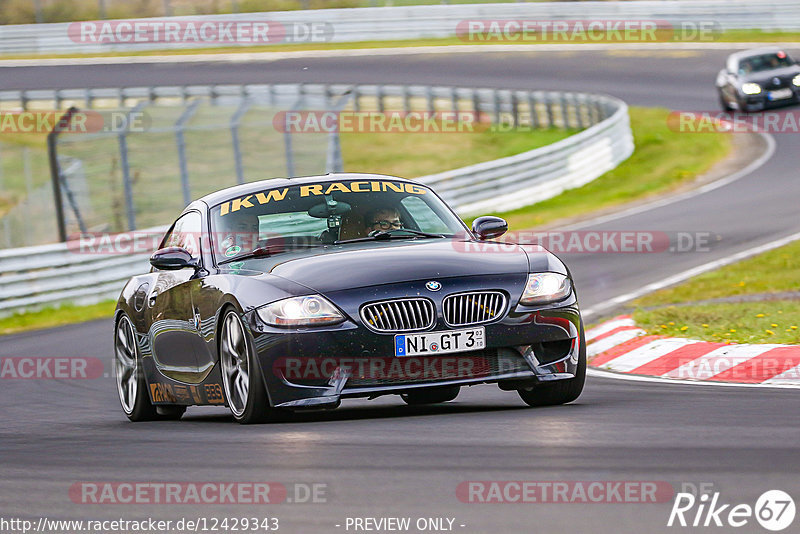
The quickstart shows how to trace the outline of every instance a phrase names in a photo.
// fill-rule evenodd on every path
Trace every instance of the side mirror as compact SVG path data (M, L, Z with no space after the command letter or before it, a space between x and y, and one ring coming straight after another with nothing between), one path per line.
M483 240L495 238L500 236L507 232L508 228L508 224L504 219L493 216L481 216L474 220L472 224L472 231L477 235L479 239Z
M160 270L177 270L189 267L196 269L198 268L197 262L192 257L190 253L185 248L179 247L168 247L156 251L150 258L150 264L154 267Z

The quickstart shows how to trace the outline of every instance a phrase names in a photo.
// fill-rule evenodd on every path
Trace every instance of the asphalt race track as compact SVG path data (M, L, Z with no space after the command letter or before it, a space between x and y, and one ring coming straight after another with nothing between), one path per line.
M336 412L303 415L288 423L241 427L222 409L191 408L181 422L128 424L118 405L113 377L93 380L4 380L0 388L0 504L0 516L33 518L115 519L225 517L278 517L283 532L345 532L347 517L454 517L453 530L466 533L505 532L657 532L701 530L666 526L673 500L652 504L488 504L460 502L455 489L463 481L665 481L679 491L682 485L712 484L722 503L754 505L761 493L776 488L800 498L800 402L796 390L647 383L591 377L579 401L563 407L530 409L515 395L487 385L465 389L454 403L426 408L407 407L396 397L347 402ZM301 82L426 83L447 85L576 90L609 93L634 105L693 110L717 110L713 80L728 52L720 51L503 53L289 60L255 63L0 68L0 89L195 83ZM689 269L800 231L797 134L775 135L775 154L758 170L716 190L589 227L593 229L708 232L719 237L706 252L638 254L577 254L568 256L584 308L599 308L608 300ZM327 484L326 502L261 505L98 505L73 503L68 492L72 484L89 481L278 481L291 489L293 484ZM6 337L0 341L0 356L89 356L101 358L111 369L112 325L108 320ZM764 532L752 518L739 532Z

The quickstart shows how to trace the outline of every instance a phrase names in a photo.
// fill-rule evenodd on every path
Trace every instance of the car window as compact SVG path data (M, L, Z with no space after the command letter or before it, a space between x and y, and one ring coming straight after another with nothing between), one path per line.
M286 236L318 235L327 228L326 219L311 218L305 210L301 212L292 212L267 214L259 216L259 237L262 239L266 237L271 233Z
M400 202L419 230L431 233L449 233L449 227L429 205L416 196L408 196Z
M202 220L199 213L193 211L187 213L179 218L165 237L161 248L166 247L177 246L185 248L194 258L199 258L200 254L200 245L199 240L202 228Z
M754 72L767 71L790 66L794 63L785 52L781 52L773 53L750 56L741 59L739 63L739 74L745 75Z
M404 228L448 236L463 235L466 229L463 224L431 190L419 184L387 179L364 179L358 180L326 181L270 188L244 195L236 195L211 208L212 249L218 261L243 255L255 249L269 248L270 254L364 238L375 229L376 219L386 225L399 224L394 229ZM398 220L391 223L387 219Z

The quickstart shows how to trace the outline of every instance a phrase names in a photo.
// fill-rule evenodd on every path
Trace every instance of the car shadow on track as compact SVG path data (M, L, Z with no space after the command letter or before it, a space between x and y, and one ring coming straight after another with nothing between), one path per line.
M353 421L371 419L376 420L449 415L528 411L539 413L551 412L555 410L572 410L581 407L580 403L561 406L532 408L522 405L482 405L471 402L467 403L452 402L448 403L421 406L393 405L365 406L344 406L335 410L292 413L283 415L277 420L267 424L274 425L287 425L344 421ZM233 423L233 417L229 414L205 414L198 410L193 413L188 413L182 418L181 423Z

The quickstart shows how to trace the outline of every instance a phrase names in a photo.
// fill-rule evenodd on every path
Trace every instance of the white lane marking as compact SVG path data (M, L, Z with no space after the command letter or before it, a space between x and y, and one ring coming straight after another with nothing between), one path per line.
M618 345L644 334L646 331L639 329L622 331L587 346L587 355L590 357L597 355Z
M695 267L653 283L647 285L635 291L618 296L592 308L585 309L582 314L585 319L602 311L634 299L646 294L681 282L698 275L718 268L785 245L800 239L800 231L783 238L739 252L723 258Z
M641 366L651 362L680 348L687 345L698 343L698 341L688 339L672 338L653 341L641 347L637 348L603 364L599 367L620 372L629 372Z
M787 369L787 370L761 383L763 384L772 385L795 385L800 386L800 365Z
M587 318L653 291L676 284L694 276L778 247L800 238L800 232L790 236L731 255L687 270L662 280L647 285L637 290L619 296L592 307L583 310L582 315ZM744 168L730 175L691 191L634 207L629 209L585 221L566 227L565 231L588 227L658 208L699 195L729 184L753 172L764 164L773 156L776 149L776 143L773 137L767 134L761 134L767 144L767 150L758 158Z
M292 59L433 54L504 52L553 52L637 50L737 50L769 45L791 47L797 43L769 43L751 42L727 43L596 43L576 44L572 43L517 45L513 44L495 45L457 45L386 48L373 48L268 52L201 53L195 54L173 54L140 56L8 59L0 61L0 67L23 67L162 63L208 62L267 62Z
M587 344L597 337L613 330L616 328L626 326L636 326L632 318L624 318L622 319L616 319L608 321L602 324L590 329L585 332L585 337Z
M759 345L752 344L748 345L731 345L718 348L663 375L664 377L683 378L702 380L709 379L727 370L781 345L767 344Z
M640 375L634 375L601 370L596 368L587 368L587 375L599 378L615 379L636 382L643 382L676 385L714 386L721 387L758 388L787 389L800 389L800 385L781 383L760 383L756 384L750 383L718 382L685 380L670 378L644 376Z
M767 147L764 153L745 167L733 173L695 189L642 204L620 211L601 216L567 226L563 230L574 230L600 224L658 208L699 195L729 184L752 173L764 164L773 156L776 149L776 143L774 137L765 133L759 133L766 143Z

